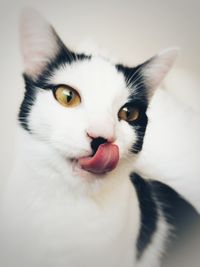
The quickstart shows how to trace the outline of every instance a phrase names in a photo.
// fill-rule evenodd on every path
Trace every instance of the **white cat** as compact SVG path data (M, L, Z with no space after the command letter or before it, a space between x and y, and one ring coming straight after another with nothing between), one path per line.
M1 266L6 267L28 266L33 267L91 267L122 267L153 267L160 266L177 243L183 232L199 220L199 216L193 207L172 189L161 182L145 179L134 172L134 163L142 149L148 119L146 113L149 102L155 90L172 65L177 53L175 49L166 50L140 65L133 68L113 63L102 57L76 53L66 48L52 27L35 11L23 15L21 34L23 56L25 64L25 71L24 75L26 90L19 114L19 132L18 153L13 173L7 183L3 196L1 246Z

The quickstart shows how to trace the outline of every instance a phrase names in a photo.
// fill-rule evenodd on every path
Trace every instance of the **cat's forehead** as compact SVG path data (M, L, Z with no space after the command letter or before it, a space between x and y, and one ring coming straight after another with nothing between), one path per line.
M76 61L70 64L63 65L56 69L52 78L51 82L58 84L67 84L80 90L86 92L94 93L101 92L107 92L107 94L119 94L123 93L128 94L128 89L126 88L126 84L124 75L118 71L115 65L103 58L95 56L97 57L92 57L88 59Z

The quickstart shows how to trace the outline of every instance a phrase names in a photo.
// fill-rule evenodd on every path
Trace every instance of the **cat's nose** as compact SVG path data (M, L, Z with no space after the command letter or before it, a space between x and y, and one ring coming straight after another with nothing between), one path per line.
M92 139L92 141L96 139L97 140L103 141L101 142L104 143L109 142L111 143L115 141L116 139L117 138L113 135L104 134L102 135L100 134L99 136L97 133L89 131L86 131L87 136L91 139Z
M100 145L108 142L108 140L102 137L98 137L96 138L92 138L91 145L91 146L93 153L96 153L97 150Z

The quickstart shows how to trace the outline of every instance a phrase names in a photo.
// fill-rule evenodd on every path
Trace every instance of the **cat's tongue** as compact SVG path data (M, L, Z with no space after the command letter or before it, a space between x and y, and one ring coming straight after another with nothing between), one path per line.
M116 167L119 160L119 150L118 146L110 143L106 143L100 145L94 156L90 157L87 157L79 159L79 163L84 170L94 173L98 174L102 174L112 170Z

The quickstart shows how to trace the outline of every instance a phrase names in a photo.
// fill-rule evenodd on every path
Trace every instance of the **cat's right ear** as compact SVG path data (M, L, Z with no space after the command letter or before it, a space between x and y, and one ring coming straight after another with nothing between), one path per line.
M22 12L20 28L20 38L22 54L23 59L25 66L25 73L34 78L38 76L49 62L54 59L59 52L60 48L64 46L62 42L59 38L52 26L41 16L38 12L31 8L27 8Z

